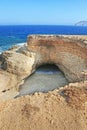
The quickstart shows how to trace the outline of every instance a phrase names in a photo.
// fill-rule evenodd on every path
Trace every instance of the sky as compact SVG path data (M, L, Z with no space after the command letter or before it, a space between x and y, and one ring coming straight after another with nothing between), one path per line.
M0 25L73 25L79 21L86 21L87 19L87 0L0 0Z

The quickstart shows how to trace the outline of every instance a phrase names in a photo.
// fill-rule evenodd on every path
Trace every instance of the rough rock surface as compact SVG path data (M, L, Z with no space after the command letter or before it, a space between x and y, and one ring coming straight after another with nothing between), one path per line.
M15 47L7 51L2 53L0 56L0 130L87 130L87 36L45 36L31 35L28 39L27 45L25 45L21 47ZM69 82L76 82L74 83L70 83L70 84L66 86L47 93L37 93L13 99L16 97L20 91L20 85L24 83L25 78L32 74L37 68L39 66L46 63L55 64L56 64L65 75Z
M42 36L37 35L35 36L29 36L28 41L28 47L29 51L35 52L36 54L36 58L35 62L36 64L34 65L38 66L42 64L48 63L55 64L56 64L65 75L68 80L68 81L73 82L84 80L85 77L84 77L83 73L86 69L87 71L87 44L80 40L70 39L66 37L60 36L44 36L46 35Z
M30 75L33 71L33 69L32 68L35 61L35 54L31 52L27 52L27 49L25 45L22 47L16 47L15 49L15 47L9 50L2 53L0 57L1 61L0 77L0 94L1 100L4 100L15 97L16 96L19 94L19 86L24 83L24 79ZM5 91L6 98L3 98L4 95L3 94ZM9 93L8 91L13 91Z

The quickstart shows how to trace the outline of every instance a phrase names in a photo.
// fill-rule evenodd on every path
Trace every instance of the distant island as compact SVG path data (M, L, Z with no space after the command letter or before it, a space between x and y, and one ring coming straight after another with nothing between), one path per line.
M76 23L75 26L87 26L87 21L80 21Z

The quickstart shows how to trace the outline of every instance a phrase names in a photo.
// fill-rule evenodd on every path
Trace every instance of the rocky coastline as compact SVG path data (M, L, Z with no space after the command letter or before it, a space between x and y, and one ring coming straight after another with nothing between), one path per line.
M3 130L49 130L79 130L86 130L87 128L87 36L69 35L31 35L27 37L27 42L25 45L21 46L16 46L0 54L0 129ZM56 88L55 90L46 92L47 93L38 92L33 93L35 94L24 95L26 96L17 97L20 93L20 86L24 84L27 77L28 77L33 73L35 72L38 67L42 65L47 63L51 64L55 64L63 73L66 79L68 80L69 84L61 87L62 88Z

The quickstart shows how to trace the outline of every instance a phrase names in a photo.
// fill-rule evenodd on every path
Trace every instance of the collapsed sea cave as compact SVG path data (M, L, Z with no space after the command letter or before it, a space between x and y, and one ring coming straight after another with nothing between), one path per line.
M30 94L37 92L46 92L51 91L57 88L65 86L67 83L68 85L68 82L63 73L55 64L45 64L40 66L39 66L33 74L26 78L24 84L20 86L20 91L19 96Z

